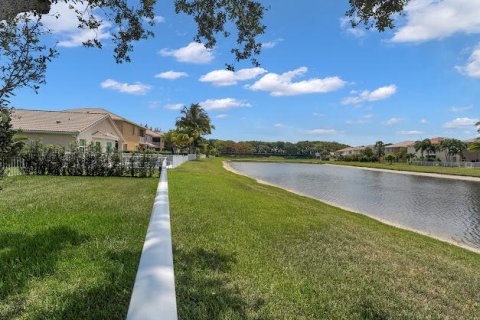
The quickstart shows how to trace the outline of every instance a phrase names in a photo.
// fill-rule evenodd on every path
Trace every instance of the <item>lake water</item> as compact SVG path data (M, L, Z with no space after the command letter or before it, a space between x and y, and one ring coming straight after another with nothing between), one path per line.
M236 170L253 178L259 179L283 188L290 189L312 197L321 200L360 212L382 220L449 240L453 240L474 248L480 249L480 182L475 182L372 171L348 167L308 164L263 163L232 162L231 166Z

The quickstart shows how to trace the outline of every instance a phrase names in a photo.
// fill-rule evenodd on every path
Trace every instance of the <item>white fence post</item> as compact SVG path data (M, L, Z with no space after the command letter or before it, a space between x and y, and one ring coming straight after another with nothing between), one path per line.
M148 320L152 319L173 320L177 320L177 313L175 289L173 259L168 191L168 185L166 161L164 161L162 167L162 171L150 221L133 290L127 317L128 320Z

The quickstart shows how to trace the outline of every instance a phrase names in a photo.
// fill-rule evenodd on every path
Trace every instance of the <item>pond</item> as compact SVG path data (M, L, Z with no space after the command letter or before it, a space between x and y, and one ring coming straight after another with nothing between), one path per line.
M387 222L447 240L451 240L473 248L480 249L480 182L476 182L381 172L349 167L309 164L232 162L231 166L238 172L283 188L292 190L323 201L374 217Z

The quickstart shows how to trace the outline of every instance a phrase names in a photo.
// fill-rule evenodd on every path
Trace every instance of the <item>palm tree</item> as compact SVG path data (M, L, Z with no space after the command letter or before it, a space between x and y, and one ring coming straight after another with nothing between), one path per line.
M432 145L430 140L428 139L423 139L425 140L420 140L415 142L414 147L416 152L420 151L421 152L421 156L423 159L424 155L424 152L427 151L427 155L432 149Z
M378 162L385 154L385 144L381 141L377 141L374 147L374 151L375 155L378 159Z
M176 125L178 131L188 135L191 140L189 147L191 153L195 152L199 146L203 135L211 134L211 132L215 127L211 123L210 118L203 108L198 104L193 104L188 108L185 106L181 112L182 115L181 118L177 120Z

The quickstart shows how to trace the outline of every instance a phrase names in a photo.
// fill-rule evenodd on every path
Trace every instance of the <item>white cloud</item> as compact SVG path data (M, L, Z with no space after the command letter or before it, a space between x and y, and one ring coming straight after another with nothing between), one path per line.
M326 116L324 114L317 112L313 112L312 115L317 117L321 117Z
M211 62L215 58L212 50L206 48L203 44L195 42L191 42L185 47L177 49L163 49L159 51L159 54L166 57L174 57L177 61L182 62L197 64L207 64Z
M359 38L365 36L366 34L365 30L358 26L356 28L352 28L350 21L350 18L346 17L341 17L340 20L340 28L349 34L353 35L354 37Z
M419 42L445 38L457 33L471 34L480 32L480 21L479 17L480 7L480 1L476 0L412 0L405 9L407 24L400 28L393 36L392 41L397 42Z
M398 131L397 134L402 135L421 135L426 133L423 131L415 130L411 130L409 131Z
M443 127L446 128L452 129L453 128L459 128L472 127L480 120L476 119L474 119L463 117L465 118L457 118L444 124Z
M263 43L262 44L262 48L265 49L271 49L275 47L280 43L284 41L284 39L280 38L276 39L275 40Z
M252 85L246 87L249 89L256 91L258 90L270 92L271 96L289 96L306 94L331 92L339 89L345 86L345 81L344 81L338 77L330 77L321 79L317 78L296 82L291 82L295 78L303 75L308 71L308 67L303 67L284 73L280 75L275 73L268 73Z
M370 102L374 101L383 100L389 98L394 95L397 91L396 85L392 85L381 87L373 91L364 90L360 92L354 91L350 92L358 96L344 98L341 103L345 105L352 104L358 104L366 101Z
M150 21L150 20L154 22L155 23L165 23L166 21L165 17L157 15L152 19L145 18L145 20Z
M171 80L175 80L182 77L188 77L188 74L185 72L167 71L168 72L163 72L155 75L155 78L159 78Z
M148 108L152 109L156 109L160 106L158 102L156 101L151 101L150 103L149 101Z
M250 107L252 106L248 103L231 98L225 98L223 99L208 99L202 102L200 102L200 105L206 109L204 110L223 110L240 107Z
M102 22L98 29L94 30L88 29L81 29L77 27L79 23L75 9L82 11L85 11L87 5L82 3L70 4L63 2L57 2L59 3L53 4L49 14L42 16L42 22L45 28L49 30L59 38L58 46L67 48L82 46L84 42L95 39L102 40L111 38L109 31L111 27L111 23L107 22ZM100 16L94 15L99 20L101 20ZM74 9L70 9L70 5L72 5ZM83 18L88 19L88 15Z
M386 126L390 126L398 124L402 122L403 120L403 119L392 117L394 118L391 118L381 123Z
M427 124L428 122L428 120L426 119L421 119L420 122L422 124Z
M262 74L268 72L265 69L256 67L258 68L251 68L241 69L235 72L228 70L215 70L208 73L200 77L200 82L208 82L212 83L217 86L228 86L237 84L240 81L244 81L253 79Z
M480 78L480 45L478 45L473 51L469 58L467 63L463 66L456 66L455 69L459 72L467 76L474 78Z
M106 80L100 84L102 88L115 90L123 93L135 95L145 95L151 88L151 86L144 84L140 82L137 82L133 84L125 83L121 83L111 79Z
M352 124L365 124L369 123L374 116L371 114L367 114L369 115L366 115L357 120L348 120L347 119L346 124L354 125Z
M278 123L274 124L274 127L277 128L284 128L285 126L285 124L281 123Z
M453 107L449 109L450 112L457 113L463 112L469 110L473 108L473 106L466 106L464 107Z
M215 118L220 119L222 119L227 117L227 114L220 114L215 117Z
M327 135L340 134L341 132L337 130L333 129L315 129L311 130L305 130L301 131L302 133L312 135Z
M171 110L181 110L185 105L181 103L177 103L179 104L169 104L164 106L164 109Z

